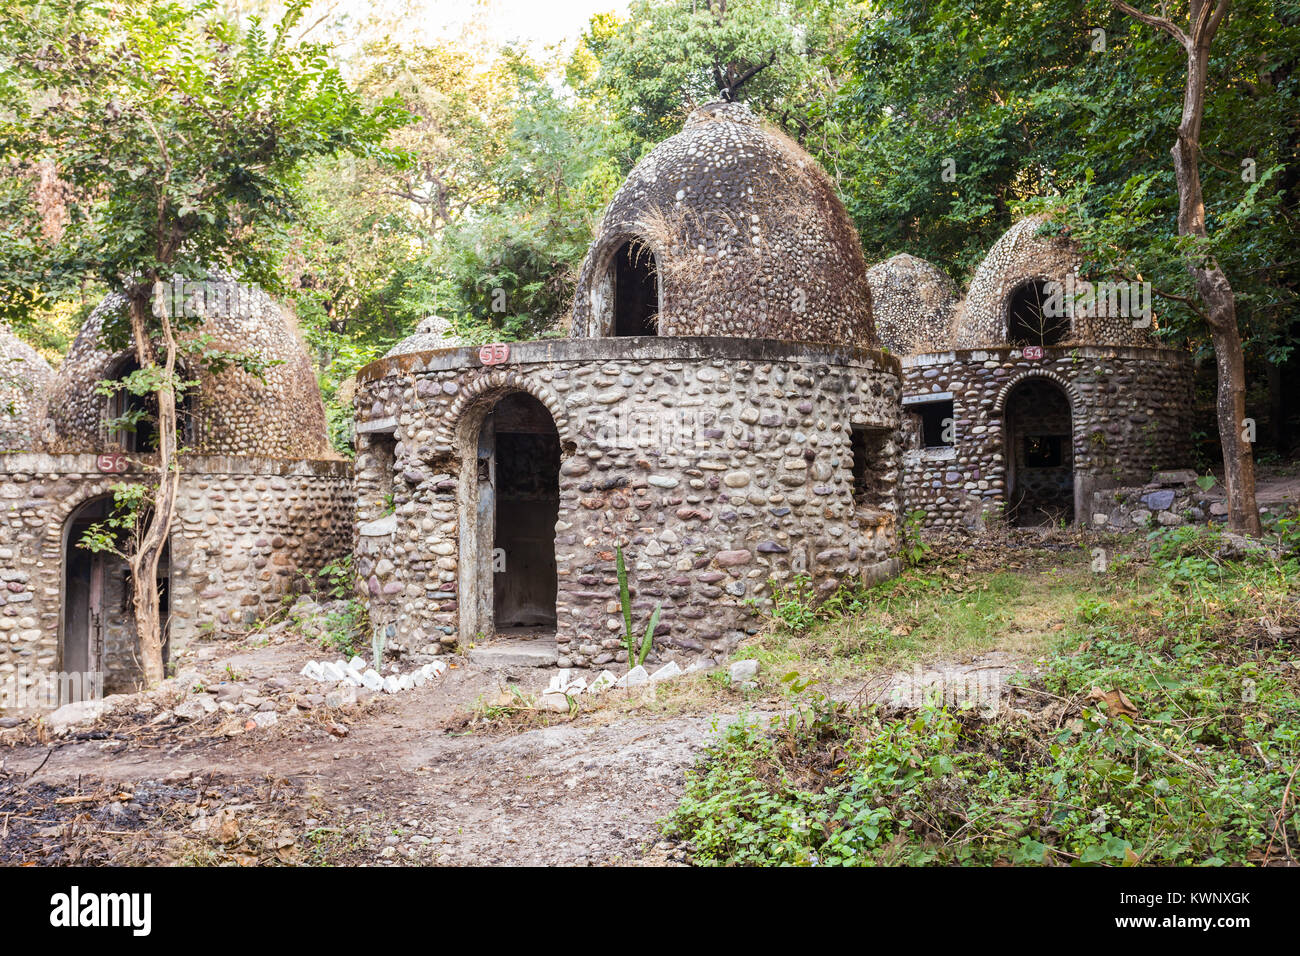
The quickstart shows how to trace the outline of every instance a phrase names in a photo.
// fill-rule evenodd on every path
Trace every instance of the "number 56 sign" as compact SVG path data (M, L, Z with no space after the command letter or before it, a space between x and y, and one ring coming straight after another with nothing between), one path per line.
M97 467L100 472L108 474L122 474L128 470L129 464L126 456L122 454L99 454L96 461Z

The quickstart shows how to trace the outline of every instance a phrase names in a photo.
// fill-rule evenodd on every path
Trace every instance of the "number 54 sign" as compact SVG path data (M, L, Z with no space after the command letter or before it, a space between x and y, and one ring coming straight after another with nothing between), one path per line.
M128 470L129 464L126 456L122 454L102 454L97 456L96 466L100 472L108 474L119 474L124 473Z

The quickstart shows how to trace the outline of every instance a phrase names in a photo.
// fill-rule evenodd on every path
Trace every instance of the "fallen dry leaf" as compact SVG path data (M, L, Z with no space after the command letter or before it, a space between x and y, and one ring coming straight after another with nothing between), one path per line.
M1089 694L1088 699L1102 703L1108 716L1113 718L1123 715L1136 720L1139 716L1139 711L1126 696L1123 691L1117 688L1104 692L1099 688L1093 687Z

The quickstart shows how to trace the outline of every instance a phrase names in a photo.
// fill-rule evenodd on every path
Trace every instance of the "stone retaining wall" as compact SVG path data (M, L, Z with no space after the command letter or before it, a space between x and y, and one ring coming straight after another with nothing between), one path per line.
M211 629L245 624L273 609L307 575L347 553L351 543L351 464L343 461L312 461L206 456L184 458L176 524L171 537L170 636L173 657L194 637ZM60 671L60 639L63 602L63 552L67 521L82 504L112 492L113 485L132 477L101 474L94 455L15 454L0 456L0 632L0 682L10 681L17 671ZM117 683L128 683L134 650L115 639L112 627L105 653ZM130 613L118 613L124 594L105 594L114 616L127 620Z

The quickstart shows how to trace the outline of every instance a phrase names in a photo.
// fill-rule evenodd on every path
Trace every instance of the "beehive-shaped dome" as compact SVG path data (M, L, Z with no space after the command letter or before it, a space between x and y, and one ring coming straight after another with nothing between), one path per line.
M0 451L31 450L44 406L45 391L55 376L47 361L34 349L16 336L8 326L0 324Z
M883 346L900 355L946 350L952 346L952 326L957 300L954 282L937 267L925 260L906 254L899 254L870 268L867 273L877 334Z
M247 354L268 363L260 376L233 365L214 373L200 362L182 357L194 367L183 372L199 384L187 393L181 415L181 445L187 450L198 454L295 458L334 457L327 436L325 411L311 362L288 314L262 290L214 271L206 282L169 287L168 294L177 305L202 310L202 320L181 339L202 343L202 350L228 354ZM89 315L51 386L41 439L46 451L57 452L90 452L126 443L126 435L109 425L123 411L96 389L100 381L121 378L135 367L134 350L105 348L105 324L124 313L125 300L114 292ZM147 451L149 447L127 447L129 451Z
M995 347L1002 345L1152 345L1155 326L1148 289L1136 283L1085 283L1077 275L1083 256L1077 245L1067 237L1044 229L1049 218L1039 215L1019 220L995 243L972 277L965 302L956 322L955 344L957 348Z
M738 103L716 103L692 112L682 132L663 142L632 170L605 213L580 274L573 309L572 336L632 335L749 337L874 347L876 343L865 264L856 232L825 171L798 145Z

